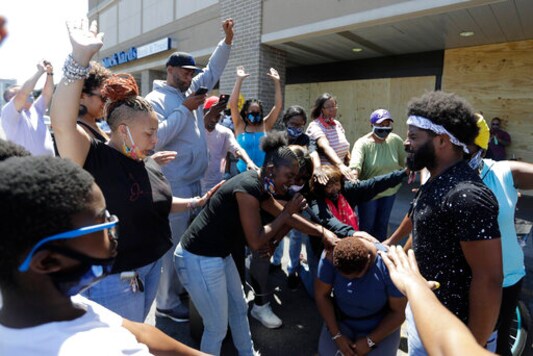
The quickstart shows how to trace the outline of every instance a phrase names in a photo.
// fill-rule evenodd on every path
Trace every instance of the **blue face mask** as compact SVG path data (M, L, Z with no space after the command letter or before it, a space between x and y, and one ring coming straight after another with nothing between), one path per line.
M255 125L260 123L264 120L261 119L263 119L260 113L248 113L247 116L248 121L253 125Z
M78 294L89 288L101 280L111 272L113 263L116 258L101 259L93 258L72 250L63 246L52 245L45 248L51 250L76 260L80 261L80 265L72 270L55 272L50 275L57 289L65 296L73 296Z
M479 168L483 158L482 155L483 151L481 150L479 150L469 161L469 163L468 163L471 168L475 170Z
M294 138L296 138L302 135L303 133L303 128L299 127L301 128L291 127L287 127L287 132L289 137Z

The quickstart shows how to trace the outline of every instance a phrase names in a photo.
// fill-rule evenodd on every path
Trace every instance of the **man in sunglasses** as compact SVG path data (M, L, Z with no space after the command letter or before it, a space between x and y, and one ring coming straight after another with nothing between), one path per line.
M0 355L19 354L27 355L120 354L145 355L166 352L185 355L202 355L202 353L185 346L151 326L126 320L105 308L77 294L103 278L109 272L116 254L118 219L107 212L103 195L92 176L70 161L49 157L12 157L0 163L0 286L4 303L0 311ZM0 139L0 147L6 142Z
M37 64L37 70L34 75L27 80L22 86L11 86L3 93L3 97L6 103L2 108L0 119L0 123L5 135L5 138L24 147L34 155L41 155L54 156L55 154L52 137L50 132L44 120L44 116L51 101L54 89L53 72L53 68L50 62L43 60ZM40 96L34 101L33 91L40 77L46 73L46 80Z

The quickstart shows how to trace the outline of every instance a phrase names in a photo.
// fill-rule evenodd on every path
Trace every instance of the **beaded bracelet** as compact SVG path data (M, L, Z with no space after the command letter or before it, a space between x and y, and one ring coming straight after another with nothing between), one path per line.
M65 85L68 85L72 83L77 80L83 80L88 77L91 66L84 67L75 61L70 53L64 63L63 69L63 73L65 80Z

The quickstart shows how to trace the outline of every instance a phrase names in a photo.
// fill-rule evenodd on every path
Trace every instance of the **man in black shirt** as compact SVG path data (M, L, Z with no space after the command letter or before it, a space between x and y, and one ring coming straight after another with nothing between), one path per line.
M487 343L497 320L501 296L502 262L499 227L497 222L498 206L495 197L463 159L463 155L468 152L467 146L475 139L478 130L473 112L469 104L455 95L442 92L432 92L412 100L408 107L408 136L405 142L408 169L416 171L426 167L431 174L430 180L422 186L414 200L410 215L413 225L413 248L422 274L426 279L440 282L441 287L436 293L439 300L468 326L478 342L483 346ZM408 309L407 316L409 323L409 353L418 356L426 353L418 337L412 316Z

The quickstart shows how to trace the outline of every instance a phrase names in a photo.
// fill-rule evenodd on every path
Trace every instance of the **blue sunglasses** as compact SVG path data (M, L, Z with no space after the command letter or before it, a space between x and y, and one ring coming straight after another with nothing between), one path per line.
M117 225L119 221L118 217L115 215L110 215L106 209L106 216L105 218L107 222L100 224L88 226L77 229L64 232L44 238L35 244L22 263L18 268L19 272L24 272L28 271L31 260L34 254L44 245L49 242L62 239L70 239L78 237L107 229L112 239L118 239L117 229Z

